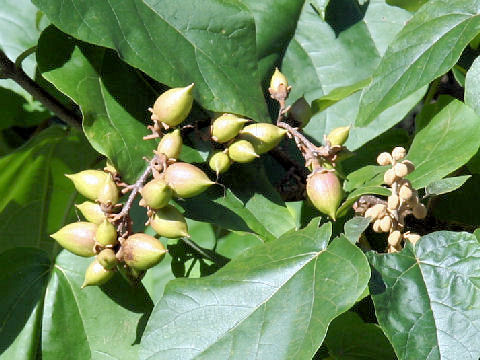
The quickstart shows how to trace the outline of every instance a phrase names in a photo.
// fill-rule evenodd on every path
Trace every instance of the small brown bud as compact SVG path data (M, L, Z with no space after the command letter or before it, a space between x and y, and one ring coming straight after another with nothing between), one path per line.
M392 185L395 181L397 178L394 169L389 169L385 172L384 177L384 183L388 185Z
M414 216L418 219L424 219L427 215L427 209L424 204L419 203L415 205L412 210Z
M392 152L392 157L397 161L402 159L406 156L406 152L405 148L401 147L395 147Z
M388 197L388 209L393 210L397 209L399 207L400 201L399 197L397 195L393 194L392 195Z
M373 231L377 233L381 233L382 231L381 225L381 221L382 220L378 219L373 223L372 229L373 227Z
M382 153L377 156L377 162L378 164L383 166L388 165L392 163L392 157L389 153L385 152Z
M404 177L407 175L408 175L408 166L402 163L397 163L393 168L396 176L403 178Z
M399 195L402 200L406 200L407 201L411 199L414 195L409 183L404 183L400 188Z
M401 164L405 164L403 165L407 166L408 172L408 174L412 173L415 169L415 165L410 161L409 160L405 160L401 162L403 163Z
M389 246L395 247L399 246L402 239L402 235L400 231L398 230L394 230L388 237L388 242Z
M377 219L382 218L386 213L386 206L383 204L377 204L369 208L365 213L365 217L370 217L372 220L373 221Z
M385 215L380 221L380 227L383 233L384 232L389 232L392 226L392 219L389 217L391 216Z
M408 241L414 245L420 240L421 236L417 234L413 233L406 233L405 235L404 233L404 238L408 240Z

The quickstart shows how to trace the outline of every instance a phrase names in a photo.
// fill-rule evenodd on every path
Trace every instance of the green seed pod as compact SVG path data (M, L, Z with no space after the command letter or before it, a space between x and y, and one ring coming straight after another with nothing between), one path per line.
M317 172L307 178L307 194L312 203L319 211L328 215L334 220L336 219L336 211L342 199L342 187L336 175L332 171L326 172Z
M157 210L154 215L151 219L150 224L155 231L160 235L164 237L171 238L189 237L187 224L183 216L176 208L171 205L166 206Z
M95 241L101 245L104 246L111 245L115 245L117 242L117 233L115 228L106 218L98 227L95 234Z
M55 233L50 236L58 242L63 247L69 251L79 256L86 257L90 257L94 255L95 235L97 229L97 225L87 222L75 222L77 223L72 223L65 226Z
M303 96L302 98L297 99L290 109L289 112L290 117L294 119L302 127L306 126L310 120L312 116L312 111L310 106Z
M232 163L232 161L228 155L225 152L221 151L217 151L219 152L215 152L210 158L209 161L209 165L212 170L218 175L227 171L230 167Z
M343 145L347 140L349 136L349 134L350 126L346 126L342 127L338 127L334 129L328 134L327 138L330 143L332 146Z
M77 204L75 205L79 210L80 211L87 221L98 225L99 224L103 222L106 218L106 217L105 213L101 210L101 206L99 204L87 201L81 204Z
M81 287L82 289L88 286L99 286L104 284L112 278L114 274L114 271L105 269L98 261L96 258L88 267L85 273L85 279L83 284Z
M167 183L173 190L176 195L181 198L189 198L198 195L204 191L215 182L211 181L203 171L195 166L188 163L179 162L168 166L165 172L165 180Z
M128 239L122 244L121 255L124 262L129 266L137 271L146 270L158 264L165 257L166 251L162 243L153 237L143 233L137 233L128 237Z
M278 68L276 68L273 75L272 75L270 83L270 89L272 89L272 91L278 92L280 88L281 85L284 85L286 89L288 87L288 83L287 79L284 74L280 72Z
M226 113L221 115L215 119L212 123L211 128L211 134L213 140L219 143L224 143L229 141L236 137L241 129L242 129L245 123L249 121L249 120L237 116L233 114Z
M262 154L268 152L279 144L287 132L287 130L278 127L272 124L264 123L257 123L246 126L240 133L239 139L247 140L252 144L257 154Z
M108 248L103 250L97 255L97 260L105 269L110 270L114 268L118 262L115 253L112 249Z
M94 201L97 200L100 193L102 191L107 180L111 175L102 171L96 170L85 170L78 173L69 175L64 175L72 181L77 191L84 196L89 199Z
M97 200L104 204L108 203L115 204L117 203L118 199L118 189L111 175L107 174L108 175L103 184L103 186L99 192Z
M172 132L168 133L164 135L158 145L157 150L158 153L166 155L170 159L177 159L181 153L183 142L179 129L176 129Z
M170 89L159 96L154 104L152 119L166 124L171 127L175 127L185 120L191 110L193 102L192 89L194 85L193 83L187 87Z
M143 202L150 207L154 209L158 209L163 207L168 204L168 203L172 197L173 193L172 189L170 188L164 180L159 178L150 181L142 188L140 192L143 198Z
M228 148L228 155L230 159L236 162L242 163L246 163L250 162L259 157L255 150L253 146L249 141L245 140L237 140L231 144Z

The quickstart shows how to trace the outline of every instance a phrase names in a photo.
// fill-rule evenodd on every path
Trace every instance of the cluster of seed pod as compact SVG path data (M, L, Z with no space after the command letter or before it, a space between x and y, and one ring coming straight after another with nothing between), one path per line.
M376 204L365 211L365 217L369 217L373 223L373 231L380 233L389 233L388 240L388 252L391 253L398 251L402 248L402 243L407 240L414 244L421 238L418 234L407 232L403 233L405 222L405 218L408 214L412 214L418 219L424 219L427 214L427 208L420 202L417 191L413 189L409 180L404 178L415 169L414 164L408 160L404 160L407 151L402 147L395 147L391 154L386 152L380 154L377 158L377 163L382 166L391 165L391 168L386 171L384 175L384 183L390 187L391 193L386 204L380 203Z
M151 236L141 233L129 235L126 240L120 237L115 226L115 212L119 195L118 188L110 172L97 170L86 170L69 176L78 192L91 201L86 201L81 204L76 205L86 221L80 221L66 225L57 232L51 235L58 243L71 252L79 256L86 257L96 256L95 260L90 264L85 273L85 278L82 288L91 285L101 285L107 282L114 275L116 266L123 263L134 272L139 272L147 269L159 263L165 255L166 251L161 242Z

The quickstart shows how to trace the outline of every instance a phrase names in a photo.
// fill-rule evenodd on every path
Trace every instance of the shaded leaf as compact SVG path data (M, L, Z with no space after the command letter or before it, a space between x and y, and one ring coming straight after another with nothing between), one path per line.
M411 12L415 12L416 11L429 0L387 0L387 4L397 6L405 9Z
M378 324L364 323L360 317L355 313L351 312L347 312L334 319L329 327L325 340L331 359L346 360L372 359L379 360L391 360L396 357L391 346Z
M443 231L432 233L421 238L414 248L410 243L401 252L394 254L376 254L372 252L366 253L374 270L370 290L375 306L378 321L394 348L399 359L466 359L477 360L480 355L480 342L478 338L478 329L480 325L480 310L478 282L478 269L480 265L480 246L474 235L467 233L458 233Z
M445 194L453 191L461 187L472 175L464 175L466 176L450 177L435 181L431 183L425 187L425 196Z
M456 63L464 49L480 30L480 21L479 12L480 2L476 0L459 0L451 1L438 0L430 1L419 9L390 45L374 74L372 83L363 93L358 116L355 122L356 126L366 126L385 110L403 100L449 70Z
M364 231L370 224L370 219L360 216L356 216L346 222L344 226L344 230L345 236L348 240L354 244L358 242L361 235Z
M100 2L93 0L79 2L58 0L35 0L34 2L58 28L80 40L114 49L129 64L142 70L156 80L171 87L185 86L193 82L196 84L194 91L195 99L204 107L210 110L236 113L260 120L266 119L266 109L258 78L256 45L254 19L246 7L236 0L227 2L216 0L187 1L129 0L118 2Z
M176 358L189 359L194 357L242 359L256 357L264 359L279 359L283 358L310 359L320 345L330 321L351 306L362 292L369 277L369 270L361 251L345 239L336 239L327 247L331 232L331 225L325 225L319 229L317 220L301 231L288 233L276 241L249 249L212 276L196 280L174 280L168 284L163 298L155 307L142 340L141 359L171 359ZM283 329L293 329L287 333Z
M468 162L468 161L477 151L480 145L480 137L470 135L480 133L480 117L469 107L457 100L453 100L447 105L421 130L417 133L409 150L407 158L415 164L416 168L408 177L414 188L418 189L426 186L433 181L441 179Z
M464 97L465 99L465 103L475 110L476 113L480 115L480 84L479 80L480 76L480 58L478 56L471 66L466 75L465 84L465 93Z
M64 34L52 26L43 32L39 42L37 54L39 67L43 76L80 105L84 117L83 128L92 146L111 160L125 181L131 183L135 181L143 171L146 165L143 156L151 156L155 145L155 141L142 141L142 137L148 133L143 122L149 117L147 109L155 101L155 95L140 74L120 60L113 51L79 42Z
M349 174L346 179L343 186L345 191L349 192L363 186L374 186L382 184L383 180L383 175L388 167L384 166L372 165L367 165Z

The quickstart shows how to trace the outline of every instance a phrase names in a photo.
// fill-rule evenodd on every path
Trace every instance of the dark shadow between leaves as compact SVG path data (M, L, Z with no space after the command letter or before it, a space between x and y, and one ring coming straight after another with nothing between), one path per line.
M325 20L333 29L337 37L343 32L363 19L367 10L369 5L369 1L364 1L361 5L358 0L335 0L328 3L325 13Z
M381 273L376 270L372 265L371 268L371 277L369 283L369 290L371 295L378 295L384 293L386 290L386 286L383 280Z

